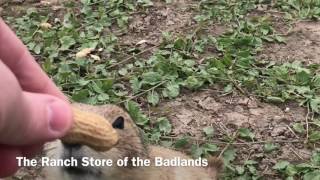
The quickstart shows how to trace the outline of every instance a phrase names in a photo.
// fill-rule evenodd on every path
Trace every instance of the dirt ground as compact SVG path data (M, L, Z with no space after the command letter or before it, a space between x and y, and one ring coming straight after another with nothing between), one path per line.
M319 22L309 21L299 21L301 22L294 23L288 33L286 40L286 44L276 44L268 45L263 53L263 57L269 59L279 62L298 61L302 62L306 64L315 63L320 63L320 45L319 47L320 41L320 27Z
M300 107L294 103L283 104L279 106L262 102L254 97L246 97L236 94L225 96L221 96L221 92L213 89L204 90L200 92L188 93L174 100L164 102L155 108L150 109L152 116L167 116L171 121L173 125L173 131L171 135L178 137L182 135L189 134L195 141L204 142L203 128L209 126L213 126L216 131L213 142L226 134L230 136L240 127L246 127L251 129L255 133L256 142L251 143L239 142L235 146L237 150L237 161L240 164L249 159L253 159L259 161L258 169L262 171L267 179L275 179L272 167L278 160L285 160L297 163L307 161L310 157L311 153L309 149L303 145L304 137L300 137L289 127L296 122L300 122L304 123L307 113L305 108ZM320 53L319 44L318 40L320 35L320 23L316 22L302 21L289 25L284 23L278 13L273 13L272 16L279 31L285 34L286 43L278 44L269 44L265 45L264 49L258 56L259 58L282 63L291 60L301 61L306 64L313 63L319 63ZM193 21L193 15L186 6L179 9L179 5L175 6L159 3L152 8L155 10L146 15L136 15L129 26L130 28L129 35L134 35L132 39L126 39L131 42L137 42L145 40L154 44L160 40L161 31L166 30L178 34L192 29ZM273 142L280 147L278 151L267 155L263 153L263 142ZM214 35L220 35L227 29L222 25L216 24L208 27L207 31ZM149 23L153 20L158 20L157 23ZM222 148L227 144L220 144Z
M236 162L240 164L248 159L255 159L259 161L258 168L266 175L266 179L276 179L273 174L272 167L278 160L286 160L292 162L303 162L310 158L311 153L308 148L303 145L304 138L295 133L290 127L294 122L305 122L306 109L301 107L294 103L283 104L279 106L262 102L254 97L244 97L238 94L233 94L222 97L220 92L214 88L211 88L196 92L189 92L173 100L163 102L156 107L150 109L151 115L156 117L167 116L172 123L173 127L172 137L178 137L184 134L188 134L196 141L205 141L203 134L203 127L213 126L215 130L215 135L212 141L218 143L222 150L227 144L219 143L219 139L224 135L232 135L238 127L245 127L249 128L254 132L256 141L249 143L242 141L236 142L237 156ZM143 40L146 48L152 45L158 45L161 40L161 33L164 31L174 32L176 34L192 30L193 20L193 15L189 10L194 4L180 1L170 5L160 2L156 3L147 13L135 13L131 18L128 31L120 37L121 41L124 45L134 45ZM292 25L292 29L288 33L286 37L286 43L280 44L267 44L263 52L259 53L260 58L278 62L285 62L289 60L295 60L302 61L307 64L312 63L320 63L320 22L315 22L301 21ZM36 178L41 179L39 175L39 169L34 169L30 170L22 169L16 174L15 179L32 179ZM263 142L272 142L278 146L279 150L266 155L263 151ZM213 25L207 30L215 35L223 33L225 29L222 25Z
M240 141L234 146L237 150L237 158L236 162L242 163L246 160L250 159L260 161L258 169L262 171L272 179L272 166L279 160L286 160L292 162L302 162L308 160L311 154L309 150L302 145L303 140L289 127L295 122L304 122L306 113L305 109L293 104L289 104L280 107L261 102L254 98L248 98L237 95L231 95L223 97L219 97L217 92L209 89L208 91L193 93L183 96L174 101L167 102L160 105L155 111L168 116L174 125L173 136L178 136L182 134L189 134L196 141L204 141L202 128L209 126L213 126L216 131L212 139L216 144L215 140L222 139L222 135L228 135L232 137L233 133L240 127L245 127L250 128L255 135L256 142L248 143L244 141ZM267 155L263 153L263 143L272 142L280 147L278 151ZM228 144L219 144L223 148Z

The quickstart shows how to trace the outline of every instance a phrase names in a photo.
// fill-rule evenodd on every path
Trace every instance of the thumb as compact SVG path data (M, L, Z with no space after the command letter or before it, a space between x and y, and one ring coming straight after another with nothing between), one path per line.
M53 96L44 94L26 92L22 91L20 104L16 104L15 112L11 115L6 115L11 119L0 128L0 143L4 144L13 145L22 145L33 144L41 142L48 141L58 138L62 137L71 126L72 122L72 113L70 105L67 102Z

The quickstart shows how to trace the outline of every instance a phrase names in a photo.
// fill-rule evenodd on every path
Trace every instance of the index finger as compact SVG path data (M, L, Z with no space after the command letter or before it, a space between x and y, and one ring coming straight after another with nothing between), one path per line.
M5 65L9 67L10 70L14 73L20 84L23 90L31 92L40 93L50 94L61 98L66 100L66 98L60 90L56 86L50 78L45 74L37 63L32 56L26 47L17 37L11 29L6 25L4 21L0 17L0 57Z

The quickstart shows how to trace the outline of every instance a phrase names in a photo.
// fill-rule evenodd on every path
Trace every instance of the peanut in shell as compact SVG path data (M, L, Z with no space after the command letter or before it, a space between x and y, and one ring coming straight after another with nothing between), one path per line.
M73 118L74 122L71 128L64 137L60 138L62 142L70 144L79 144L86 145L97 151L106 151L110 149L115 146L118 142L119 138L118 134L107 119L97 114L89 112L82 111L76 108L73 108Z

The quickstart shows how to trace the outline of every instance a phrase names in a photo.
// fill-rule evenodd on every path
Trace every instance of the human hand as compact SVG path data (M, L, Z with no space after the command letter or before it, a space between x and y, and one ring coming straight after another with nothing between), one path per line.
M72 122L72 114L71 109L66 97L62 93L47 76L38 65L27 49L4 22L0 17L0 177L4 177L12 174L18 169L16 157L20 156L31 157L41 151L43 143L63 136L70 127Z

